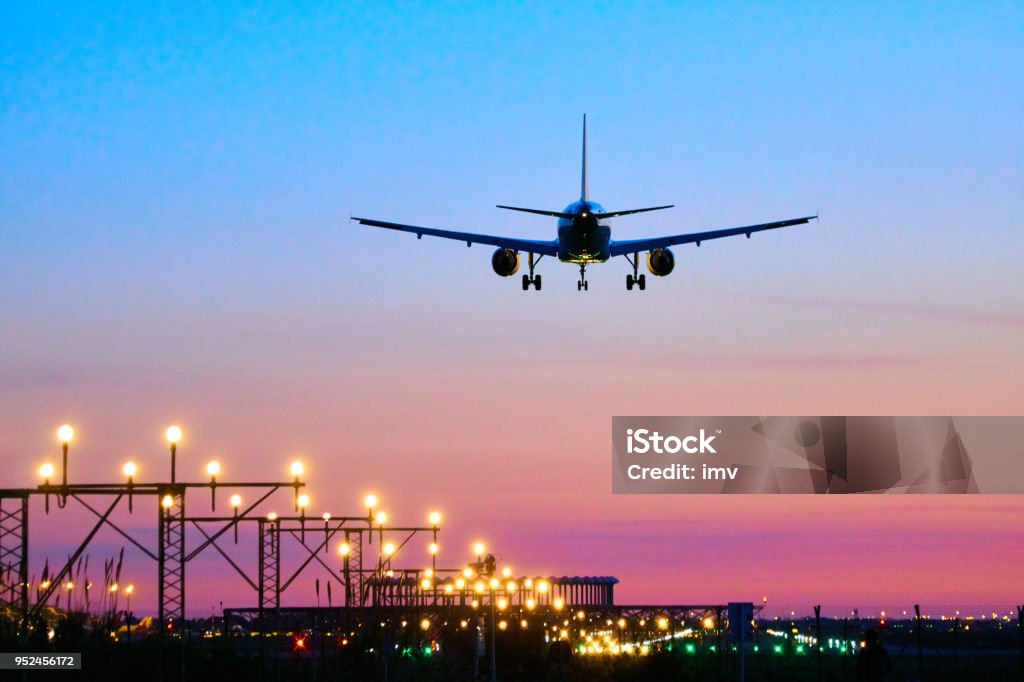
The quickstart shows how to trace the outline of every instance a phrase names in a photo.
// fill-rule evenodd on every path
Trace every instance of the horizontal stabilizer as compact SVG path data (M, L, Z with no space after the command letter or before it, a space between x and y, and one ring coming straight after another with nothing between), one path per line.
M575 217L573 214L554 211L509 206L503 205L498 205L495 207L499 208L509 210L529 213L546 216L559 218L572 219Z
M660 206L619 211L613 211L596 214L601 218L611 218L628 215L671 208L675 205L664 205Z

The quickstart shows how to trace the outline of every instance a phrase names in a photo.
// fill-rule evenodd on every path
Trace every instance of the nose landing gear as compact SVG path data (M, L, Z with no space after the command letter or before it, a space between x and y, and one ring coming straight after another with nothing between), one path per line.
M577 284L580 291L584 290L588 290L588 283L585 278L585 271L586 263L579 263L580 271L580 279Z

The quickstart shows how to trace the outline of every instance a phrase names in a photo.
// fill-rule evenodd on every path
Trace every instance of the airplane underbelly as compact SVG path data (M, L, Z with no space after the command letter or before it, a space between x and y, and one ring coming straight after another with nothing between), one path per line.
M571 227L559 229L559 260L563 262L583 263L606 262L610 257L609 243L610 239L610 229L600 225L595 232L584 232Z

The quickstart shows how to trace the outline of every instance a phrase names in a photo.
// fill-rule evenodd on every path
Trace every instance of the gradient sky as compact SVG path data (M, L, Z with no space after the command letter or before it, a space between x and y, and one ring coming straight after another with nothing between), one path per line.
M72 451L73 481L108 480L132 456L148 478L167 462L161 432L173 420L186 427L180 467L199 476L212 453L220 456L227 478L285 474L292 452L308 460L314 506L344 515L374 489L393 518L417 522L435 505L445 511L444 560L458 566L479 537L523 573L617 575L620 603L717 602L768 597L777 608L1011 604L1020 602L1024 497L739 498L610 495L610 416L617 414L1020 414L1024 411L1024 128L1024 12L1019 3L986 3L819 3L513 4L297 3L180 5L140 3L4 7L0 34L0 486L27 485L40 462L58 454L52 429L69 420L81 434ZM752 223L820 212L820 224L677 249L677 272L639 292L625 292L622 260L591 268L589 293L576 292L574 269L545 260L540 294L492 275L489 248L377 231L348 223L351 214L460 229L552 238L553 220L495 210L496 202L557 210L577 197L581 113L590 114L591 196L610 210L675 202L675 210L615 220L615 236L626 238ZM190 566L190 610L205 614L214 603L255 603L240 581L217 584L228 570L214 555ZM36 572L46 555L58 560L85 527L53 515L34 524ZM152 565L134 561L140 604L153 604ZM107 533L92 552L97 563L120 545ZM310 603L312 574L285 601ZM144 536L151 510L123 521Z

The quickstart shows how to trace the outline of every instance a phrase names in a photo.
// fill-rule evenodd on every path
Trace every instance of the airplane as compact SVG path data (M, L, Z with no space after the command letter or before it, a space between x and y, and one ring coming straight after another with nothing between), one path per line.
M577 264L579 268L578 290L589 290L585 269L589 264L605 262L614 257L624 256L632 267L632 274L626 274L626 290L646 289L646 275L638 273L640 253L646 252L646 265L649 272L656 277L668 276L675 269L675 257L669 246L695 244L699 247L704 241L745 234L748 239L753 233L808 223L818 216L810 216L746 226L641 239L612 240L609 219L671 208L667 205L625 210L606 211L599 203L589 200L586 118L584 113L580 198L559 211L554 211L501 205L497 208L557 218L557 238L550 241L470 233L354 217L349 218L363 225L413 233L420 239L425 235L466 242L467 248L475 243L497 246L491 260L493 271L499 276L512 277L520 268L520 253L526 253L529 274L522 274L522 289L542 290L542 277L534 270L544 256L555 257L561 262Z

